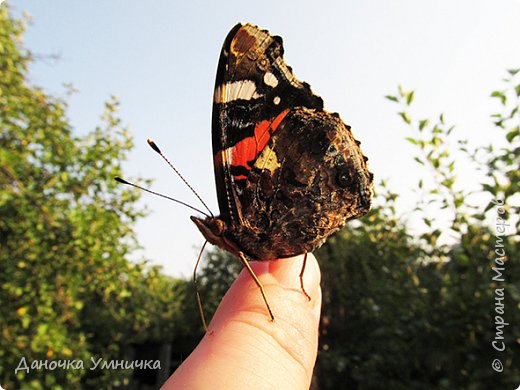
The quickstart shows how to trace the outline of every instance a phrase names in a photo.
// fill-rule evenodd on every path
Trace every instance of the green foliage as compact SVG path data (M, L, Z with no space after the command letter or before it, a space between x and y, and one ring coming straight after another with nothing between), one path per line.
M124 357L132 343L165 338L163 331L176 332L176 318L184 297L183 283L166 278L157 270L129 262L129 256L137 247L132 223L144 214L135 205L139 195L114 183L113 176L121 174L121 165L132 145L128 132L117 115L118 101L113 97L106 104L98 127L83 137L75 136L66 116L67 103L26 82L31 55L21 44L25 21L10 18L8 7L4 4L0 9L0 299L0 329L0 382L7 388L19 388L22 383L31 388L109 387L125 382L129 372L118 370L102 370L90 371L91 357L107 360ZM20 370L15 375L15 370L23 357L30 367L32 361L55 360L83 360L85 370Z
M497 148L493 145L477 150L484 156L485 170L488 179L483 185L483 189L494 197L504 200L506 216L516 216L516 231L520 228L518 192L519 194L520 163L520 77L517 75L520 69L508 69L508 77L504 78L507 87L501 91L494 91L490 96L498 98L501 104L500 111L492 115L495 124L505 137L504 146ZM490 210L493 206L491 200L485 210Z
M398 196L388 191L386 182L381 183L374 208L371 213L334 236L316 253L322 267L323 311L320 348L315 377L316 387L327 389L342 388L367 389L384 387L389 389L418 388L469 389L514 388L520 381L517 350L520 337L519 321L520 283L515 278L520 272L518 234L501 237L495 225L499 216L518 228L518 197L519 138L517 134L519 119L519 86L515 80L516 71L510 72L506 90L491 94L500 100L502 112L493 116L504 140L504 146L498 150L492 145L469 151L465 140L458 143L465 159L457 160L451 148L454 127L446 125L443 114L435 121L427 119L415 120L408 111L414 95L399 88L398 94L386 98L400 105L399 115L414 135L406 139L417 148L416 160L433 181L420 180L417 186L422 197L415 210L424 217L426 231L418 237L411 237L407 232L406 224L396 216L393 203ZM474 165L487 174L481 189L490 200L488 207L467 204L469 192L458 184L458 167L463 164ZM502 352L494 350L491 343L496 337L495 321L498 314L510 325L504 329L506 350ZM427 213L427 209L445 210L450 215L448 227L434 226L435 222ZM505 261L504 280L493 280L498 275L492 268L500 265L496 260ZM494 358L500 358L504 366L503 373L495 373L490 366ZM500 288L505 292L503 313L497 306L497 292ZM439 237L444 234L452 238L449 244L439 244ZM495 245L504 245L505 259L498 255ZM495 204L503 200L503 215Z

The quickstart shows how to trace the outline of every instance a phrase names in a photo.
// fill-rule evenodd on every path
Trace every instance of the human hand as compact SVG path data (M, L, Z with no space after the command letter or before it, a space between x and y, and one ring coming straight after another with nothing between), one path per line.
M174 373L163 386L163 390L176 389L223 389L227 390L244 389L283 389L292 390L309 388L317 355L318 341L318 330L321 306L320 272L318 264L313 254L308 254L303 280L306 292L311 296L310 302L301 290L299 275L302 267L303 255L292 258L273 261L251 262L251 266L263 285L275 319L270 321L262 296L257 286L247 271L243 270L224 297L209 325L207 332L196 348Z

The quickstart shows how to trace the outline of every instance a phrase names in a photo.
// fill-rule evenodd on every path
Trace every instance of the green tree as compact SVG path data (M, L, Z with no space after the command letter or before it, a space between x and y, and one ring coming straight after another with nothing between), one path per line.
M520 164L519 106L520 86L517 80L517 70L509 70L505 90L492 92L492 96L499 99L502 110L492 117L499 130L495 144L470 151L466 141L453 142L454 127L447 125L442 114L434 121L428 119L414 120L410 110L415 92L400 89L396 95L386 97L402 106L399 113L411 133L406 139L418 148L414 159L425 171L425 176L434 180L420 180L416 187L421 196L415 210L425 223L425 232L418 237L407 234L406 221L396 217L393 201L399 196L388 191L384 181L378 188L375 207L371 213L332 237L317 253L323 272L322 286L324 299L320 348L315 381L316 387L326 389L341 388L368 389L384 387L390 389L417 388L469 389L514 388L520 381L518 358L519 323L520 282L514 278L520 274L518 234L513 233L500 239L494 225L499 216L518 229L518 175ZM459 166L472 164L483 173L481 188L490 203L473 205L468 202L471 193L459 183ZM496 320L498 314L510 325L503 330L505 351L498 353L491 344L497 335ZM494 358L500 358L504 367L502 374L494 372L490 366ZM432 215L447 212L449 223L443 228ZM499 265L504 261L503 282L492 278L498 274L491 268ZM505 291L505 297L497 301L505 307L496 309L497 288ZM496 262L497 254L495 250L498 241L506 254ZM457 144L464 154L457 160L452 144ZM444 234L452 239L443 245L438 238ZM503 204L503 214L497 214L497 201Z
M5 3L0 8L0 302L0 382L7 388L31 387L36 389L84 387L107 388L125 382L132 370L90 370L91 358L107 360L125 358L132 344L152 340L172 340L185 294L184 282L171 280L142 262L130 262L131 254L137 247L132 225L144 212L136 207L138 193L117 184L112 177L121 174L121 165L132 145L129 133L117 115L118 101L112 97L105 105L100 125L83 137L75 136L67 116L67 102L52 96L27 81L28 68L32 61L32 54L21 45L26 20L13 20ZM83 361L84 369L50 369L32 367L33 362L68 360ZM15 371L23 358L29 369Z

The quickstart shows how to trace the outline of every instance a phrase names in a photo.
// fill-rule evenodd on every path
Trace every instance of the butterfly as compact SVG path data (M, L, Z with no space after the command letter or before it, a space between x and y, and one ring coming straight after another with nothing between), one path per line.
M236 24L226 37L220 54L213 97L212 138L214 169L220 215L203 218L195 217L191 218L207 241L238 257L254 279L260 289L271 319L275 319L262 285L247 262L254 260L266 261L306 254L321 246L331 234L339 230L348 221L365 215L370 209L372 193L373 174L369 172L366 159L349 127L340 118L338 114L324 111L322 99L313 93L308 83L299 81L283 58L284 51L282 38L251 24ZM300 276L302 291L306 294L302 279L306 256Z

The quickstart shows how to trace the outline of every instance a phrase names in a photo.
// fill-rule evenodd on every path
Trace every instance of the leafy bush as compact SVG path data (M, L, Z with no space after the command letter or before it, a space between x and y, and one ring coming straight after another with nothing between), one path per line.
M138 193L117 186L112 177L121 173L121 165L132 146L130 137L117 115L118 102L114 97L105 105L100 126L83 137L74 136L66 114L67 102L51 96L26 81L31 54L20 45L25 22L11 19L7 6L0 7L0 302L0 324L2 335L0 339L0 381L5 388L19 388L21 383L32 388L56 388L92 385L97 388L123 383L131 372L120 370L89 370L91 358L104 360L121 359L127 355L132 344L153 339L169 340L181 321L177 317L185 295L185 283L168 278L143 263L133 263L128 260L137 246L131 223L145 214L136 208ZM84 362L84 369L16 370L23 358L29 368L33 362L75 360Z
M457 143L465 158L458 161L449 145L453 143L454 127L446 125L442 114L437 121L413 120L409 111L415 92L399 89L398 94L386 98L401 105L400 116L414 134L406 139L418 148L414 160L425 169L425 176L434 178L429 187L421 180L417 186L422 196L415 210L423 219L426 231L419 236L410 236L405 222L396 216L393 204L398 195L390 192L384 182L378 187L377 206L370 214L339 233L316 253L322 266L324 298L320 348L315 379L316 388L352 388L365 389L385 387L389 389L420 388L472 389L513 388L520 382L519 356L514 354L520 339L519 321L520 283L515 277L520 275L518 234L502 235L499 217L518 230L519 120L520 86L516 77L519 70L510 70L506 82L506 90L493 92L492 96L500 99L502 111L493 116L495 125L499 127L497 137L505 136L503 146L498 149L493 145L470 151L465 140ZM473 205L468 202L471 193L459 184L459 164L472 165L486 174L481 186L482 192L490 202L486 205ZM506 349L501 352L494 349L492 343L498 334L497 315L510 325L502 328ZM444 211L450 216L447 227L438 227L430 214L437 215ZM496 357L503 363L503 372L497 373L490 366ZM441 244L440 236L449 236L446 244ZM503 265L502 275L492 269Z

